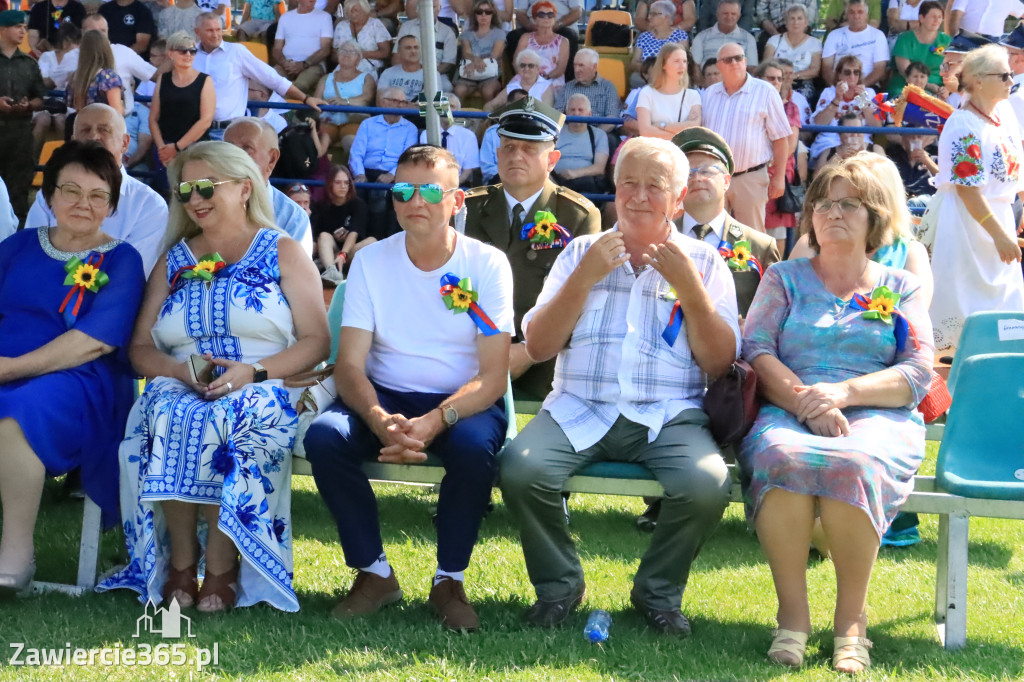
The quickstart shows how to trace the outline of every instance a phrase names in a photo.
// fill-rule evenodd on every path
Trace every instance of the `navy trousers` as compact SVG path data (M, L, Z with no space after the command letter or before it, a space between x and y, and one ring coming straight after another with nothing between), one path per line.
M362 462L377 459L382 444L360 417L338 400L309 427L304 443L317 487L336 522L347 565L354 568L363 568L373 563L383 552L375 494L362 468ZM497 470L497 454L503 443L507 428L504 402L502 398L482 413L461 419L450 429L440 434L429 447L429 452L441 460L446 470L441 486L437 510L437 560L442 571L457 572L467 568L483 517L486 512ZM389 413L399 413L408 418L419 417L438 407L450 395L400 392L374 385L381 407Z

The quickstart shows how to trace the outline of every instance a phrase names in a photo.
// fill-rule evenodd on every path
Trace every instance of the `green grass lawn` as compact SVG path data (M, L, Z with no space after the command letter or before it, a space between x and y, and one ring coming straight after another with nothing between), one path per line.
M425 603L435 565L430 489L395 486L378 487L386 548L406 595L405 603L358 622L335 622L326 614L351 581L329 516L310 478L294 479L295 584L303 610L293 615L260 606L216 617L191 612L196 639L188 640L187 649L218 646L219 662L199 675L190 666L110 667L12 666L10 643L36 648L123 648L160 644L159 636L133 637L142 608L129 591L73 598L55 594L0 602L0 680L132 680L136 679L383 680L840 680L829 666L831 650L830 615L835 592L832 564L815 561L809 571L814 626L805 667L794 673L765 662L776 605L769 572L754 537L747 532L740 507L734 504L695 564L682 608L693 621L694 635L681 641L651 633L627 603L631 578L649 537L635 530L634 517L644 508L640 499L575 495L571 502L573 531L580 545L588 583L587 601L565 628L544 632L525 626L521 616L533 598L514 527L497 494L467 575L467 592L481 615L482 631L472 635L446 633L435 623ZM1024 523L978 519L971 522L968 647L952 654L941 650L932 624L937 518L923 516L921 545L901 550L883 550L873 578L868 611L875 666L861 680L1021 680L1024 673ZM82 505L54 500L57 486L48 485L38 533L39 580L73 582ZM587 644L581 634L588 610L605 607L615 618L610 641L602 646ZM106 569L124 560L119 533L107 533L100 559ZM924 469L934 468L934 449Z

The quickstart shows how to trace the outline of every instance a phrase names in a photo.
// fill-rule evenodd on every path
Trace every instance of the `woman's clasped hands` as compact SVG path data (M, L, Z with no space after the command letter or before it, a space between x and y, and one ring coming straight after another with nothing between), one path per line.
M829 383L821 382L810 386L799 385L792 387L797 395L795 415L812 433L819 436L836 437L850 434L849 423L841 410L849 405L849 387L844 383Z

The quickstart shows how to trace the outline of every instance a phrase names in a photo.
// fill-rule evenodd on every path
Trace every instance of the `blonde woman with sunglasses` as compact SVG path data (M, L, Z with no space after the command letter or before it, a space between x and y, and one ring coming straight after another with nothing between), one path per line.
M292 584L292 535L290 525L290 460L298 422L295 408L301 389L285 388L283 378L311 369L327 357L330 343L318 271L301 246L275 227L271 203L260 170L244 151L226 142L201 142L180 153L168 169L174 194L166 240L170 247L151 275L129 352L136 373L153 378L132 409L121 450L121 507L130 562L127 568L100 584L99 590L128 588L157 603L177 599L179 606L209 613L264 602L283 611L297 611L299 606ZM205 577L200 590L196 565L205 558Z
M170 71L162 74L157 82L150 108L149 124L155 150L161 164L167 166L179 152L205 136L213 120L216 103L216 95L212 78L194 68L193 63L198 49L194 36L182 31L174 34L167 39L167 53L172 67Z

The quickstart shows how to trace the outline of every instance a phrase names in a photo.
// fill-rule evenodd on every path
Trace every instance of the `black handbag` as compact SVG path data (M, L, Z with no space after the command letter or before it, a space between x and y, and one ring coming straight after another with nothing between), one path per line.
M713 381L708 387L703 402L703 408L709 418L708 426L714 439L721 445L737 445L750 430L760 409L760 401L757 391L757 377L752 367L742 359L737 359L723 376Z
M591 45L605 47L629 47L631 40L631 27L626 25L605 21L599 20L594 22L590 30L591 38Z
M777 213L790 214L796 214L802 210L802 203L798 198L793 186L787 181L785 185L784 193L775 200L775 208Z

